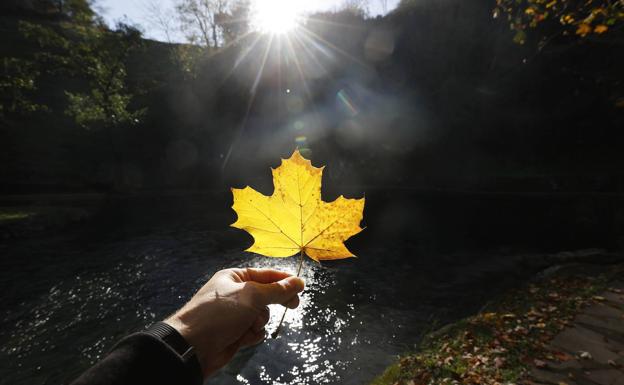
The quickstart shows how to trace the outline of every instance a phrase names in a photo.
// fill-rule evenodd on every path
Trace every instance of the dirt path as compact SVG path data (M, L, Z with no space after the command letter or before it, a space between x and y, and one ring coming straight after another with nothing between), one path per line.
M611 288L599 296L595 297L596 303L588 307L580 314L576 316L571 324L557 335L550 343L550 348L558 358L558 362L536 360L529 377L528 384L583 385L624 385L624 282L621 281L611 285Z

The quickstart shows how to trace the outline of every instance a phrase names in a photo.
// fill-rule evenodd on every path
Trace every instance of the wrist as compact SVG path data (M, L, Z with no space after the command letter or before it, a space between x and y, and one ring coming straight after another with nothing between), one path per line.
M203 372L194 347L178 330L168 323L164 322L156 322L144 332L162 341L177 354L189 371L192 376L197 376L201 380Z
M189 325L182 320L178 313L176 313L162 322L176 330L179 335L191 346L193 346L196 359L199 361L200 368L202 373L206 373L204 366L204 347L200 342L197 336L193 333L194 329L188 326Z
M179 319L174 315L161 322L168 325L177 331L182 338L190 345L195 346L191 338L189 328Z
M194 347L174 328L170 325L164 322L156 322L147 329L146 333L158 338L163 341L184 359L190 357L194 352Z

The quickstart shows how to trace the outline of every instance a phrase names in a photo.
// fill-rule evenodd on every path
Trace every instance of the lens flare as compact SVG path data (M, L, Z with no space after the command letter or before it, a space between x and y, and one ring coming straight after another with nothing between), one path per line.
M337 97L339 104L342 108L344 110L351 116L354 116L358 114L358 110L355 104L352 99L349 95L346 90L343 89L338 92Z
M295 138L295 142L298 146L302 146L306 145L307 139L307 137L305 136L298 136Z

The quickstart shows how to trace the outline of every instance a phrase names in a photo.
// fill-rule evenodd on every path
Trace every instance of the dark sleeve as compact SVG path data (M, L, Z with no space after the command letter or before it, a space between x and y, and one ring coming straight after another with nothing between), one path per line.
M157 337L144 333L137 333L129 336L120 341L107 356L94 366L82 374L72 385L164 385L202 385L202 375L197 365L193 366L186 363L178 353Z

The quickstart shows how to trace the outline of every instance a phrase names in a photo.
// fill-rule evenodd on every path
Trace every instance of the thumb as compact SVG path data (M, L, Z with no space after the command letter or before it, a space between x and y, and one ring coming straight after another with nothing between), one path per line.
M305 285L303 279L296 277L289 277L276 282L265 284L257 284L259 299L262 303L262 305L275 304L282 304L287 302L299 293L303 291Z

